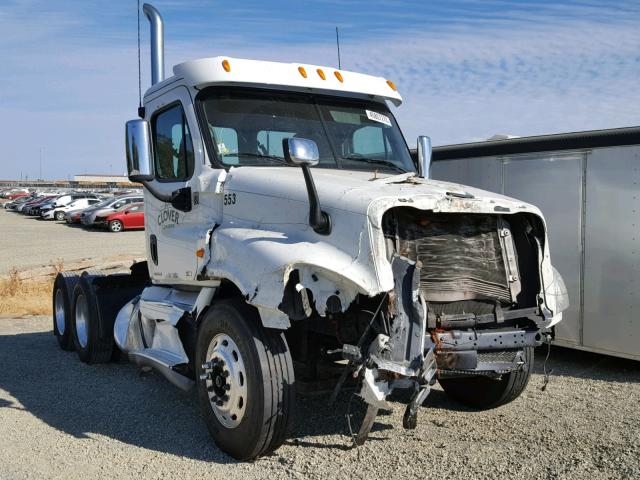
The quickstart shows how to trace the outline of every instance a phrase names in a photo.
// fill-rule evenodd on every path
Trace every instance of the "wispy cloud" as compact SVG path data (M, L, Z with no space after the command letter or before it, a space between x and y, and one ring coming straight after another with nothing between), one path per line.
M333 26L341 25L343 68L385 76L397 83L406 102L396 112L410 144L417 134L430 134L436 144L464 142L501 133L525 135L639 124L640 32L636 23L640 9L636 2L620 2L613 8L609 2L522 2L488 1L430 2L338 1L306 2L303 10L299 3L237 2L233 5L193 0L157 2L167 22L167 66L196 57L224 54L242 57L336 65ZM135 2L68 2L12 1L0 7L0 48L3 52L3 73L0 88L0 138L5 156L0 177L19 177L20 173L36 174L39 148L44 147L47 177L62 177L82 171L121 172L123 168L122 123L135 115L137 104L137 56L135 48ZM143 85L148 85L147 25L143 23Z

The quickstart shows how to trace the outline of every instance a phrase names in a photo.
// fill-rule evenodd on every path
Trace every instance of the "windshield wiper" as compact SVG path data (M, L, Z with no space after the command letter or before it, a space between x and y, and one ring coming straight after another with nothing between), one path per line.
M407 173L407 171L390 161L380 159L376 159L370 158L355 154L339 157L342 159L362 162L366 163L379 165L396 171L400 173Z
M259 158L269 160L283 165L290 166L288 162L282 157L275 156L271 155L254 153L236 153L238 154L228 155L229 156L235 156L242 157L240 156L255 158Z

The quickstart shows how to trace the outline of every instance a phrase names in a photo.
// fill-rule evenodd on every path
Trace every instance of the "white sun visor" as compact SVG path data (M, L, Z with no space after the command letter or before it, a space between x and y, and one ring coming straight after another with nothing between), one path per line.
M322 66L296 63L286 63L239 59L228 57L213 57L184 62L173 67L174 75L184 78L188 84L199 87L214 85L239 85L272 87L276 86L301 91L314 91L327 93L340 92L370 96L390 101L397 106L402 103L402 98L393 82L384 78Z

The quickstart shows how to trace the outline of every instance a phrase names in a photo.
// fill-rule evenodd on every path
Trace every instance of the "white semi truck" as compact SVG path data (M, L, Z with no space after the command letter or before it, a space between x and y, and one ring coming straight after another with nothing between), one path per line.
M429 179L430 141L426 136L418 138L419 158L415 163L388 104L400 105L402 100L393 82L383 78L311 64L266 62L226 57L205 58L177 64L170 78L164 78L162 18L155 8L145 3L143 10L151 25L152 86L145 93L139 117L126 124L126 156L130 180L144 184L147 262L134 264L130 275L102 275L98 272L59 275L53 288L54 332L62 348L77 351L82 362L99 363L121 354L137 364L154 368L185 391L195 387L207 425L218 447L238 459L251 459L277 449L285 440L294 413L296 374L312 381L323 365L344 366L332 399L348 377L357 379L356 393L367 403L366 415L353 439L356 445L365 441L379 409L391 408L386 399L394 389L410 389L403 427L415 428L418 409L437 380L453 398L476 408L491 408L514 400L524 389L530 376L535 347L551 340L553 325L560 321L567 299L563 281L551 265L544 219L537 208L517 200L464 186Z

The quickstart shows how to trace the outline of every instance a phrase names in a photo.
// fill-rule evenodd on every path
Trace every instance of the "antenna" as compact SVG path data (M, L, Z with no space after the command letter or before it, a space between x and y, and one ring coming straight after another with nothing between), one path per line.
M138 79L139 101L139 108L143 107L142 106L141 87L141 63L140 40L140 0L138 0L137 3L137 42L138 64Z
M340 47L339 36L339 30L337 26L336 27L336 42L337 46L338 62L338 68L341 69Z

